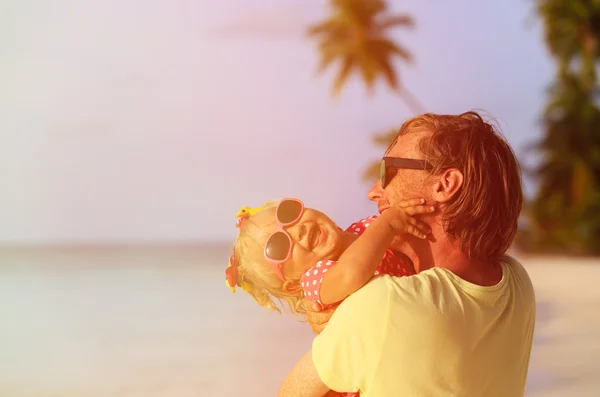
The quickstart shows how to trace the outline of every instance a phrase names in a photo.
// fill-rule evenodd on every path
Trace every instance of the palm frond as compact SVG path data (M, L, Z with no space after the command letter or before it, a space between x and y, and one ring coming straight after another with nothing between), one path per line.
M401 85L398 80L398 74L394 67L394 58L398 58L406 63L412 62L412 56L406 48L388 38L387 30L397 27L404 27L409 28L414 26L414 21L409 15L396 15L388 13L386 2L382 0L330 0L331 12L330 17L309 27L308 35L318 40L320 55L318 71L321 73L339 60L339 69L333 83L332 92L334 96L338 95L354 70L359 73L369 93L371 93L377 80L381 78L395 91L400 92ZM402 99L410 101L410 96ZM411 109L416 107L407 103Z
M405 15L399 15L395 16L386 16L381 19L378 25L380 29L385 30L396 27L413 28L415 25L415 21L411 16Z
M408 63L412 63L413 58L411 53L407 50L399 45L389 40L385 39L372 39L368 41L368 47L372 53L380 54L389 58L395 55L399 57L404 61Z
M354 57L348 56L342 60L342 64L334 81L333 90L334 96L339 96L344 85L351 71L355 64Z
M316 24L310 26L307 31L308 36L315 36L322 35L330 33L334 31L339 28L339 23L335 19L331 18L323 22Z

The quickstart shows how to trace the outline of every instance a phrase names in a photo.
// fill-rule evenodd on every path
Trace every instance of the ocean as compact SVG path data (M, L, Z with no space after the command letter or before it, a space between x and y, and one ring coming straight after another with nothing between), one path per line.
M313 336L307 324L288 314L272 313L258 306L244 293L232 294L223 282L229 249L223 246L201 246L91 247L0 248L0 397L182 397L275 396L281 381L301 355L308 350ZM600 382L595 374L600 373L600 321L589 316L597 312L600 295L595 290L581 298L582 283L573 286L572 307L565 303L570 294L556 287L565 277L558 274L545 281L538 275L566 267L560 260L523 260L532 275L538 297L538 324L528 386L528 396L600 396ZM592 278L600 276L600 264L588 262L572 267Z

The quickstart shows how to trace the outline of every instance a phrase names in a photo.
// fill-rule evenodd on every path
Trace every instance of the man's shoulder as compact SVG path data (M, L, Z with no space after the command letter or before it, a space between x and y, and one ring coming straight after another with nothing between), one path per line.
M356 320L369 318L372 321L377 322L377 318L383 318L389 309L390 295L392 290L392 286L389 280L389 276L384 275L371 279L368 283L345 299L336 310L333 314L330 323L343 319L342 321L347 321L352 318Z
M408 303L409 301L420 300L417 296L423 289L418 286L423 285L431 284L426 275L415 275L398 277L385 274L373 278L365 285L360 289L349 296L342 302L338 310L347 311L358 316L377 316L382 315L393 306L399 303Z
M535 299L534 287L531 279L525 267L515 258L508 255L502 256L501 262L511 275L512 280L513 288L517 288L531 299Z
M509 255L505 255L501 258L500 262L510 269L510 271L518 277L523 279L531 283L529 275L522 263L514 257Z
M413 296L417 293L423 292L423 288L427 289L426 285L435 285L440 283L438 274L429 272L423 272L418 274L407 276L394 276L386 274L376 277L371 280L363 287L345 299L357 302L354 303L358 304L364 300L374 301L373 299L383 300L387 301L391 294Z
M376 277L370 281L364 286L346 298L337 308L334 312L323 332L315 338L315 343L313 347L321 348L326 341L331 342L343 337L347 337L349 327L353 330L353 334L360 334L362 338L366 338L371 340L377 335L381 336L381 332L388 320L391 306L389 296L390 291L389 282L385 280L385 277Z
M346 298L342 304L351 305L361 305L365 302L383 302L387 301L392 285L390 282L390 277L386 275L375 277L361 288Z

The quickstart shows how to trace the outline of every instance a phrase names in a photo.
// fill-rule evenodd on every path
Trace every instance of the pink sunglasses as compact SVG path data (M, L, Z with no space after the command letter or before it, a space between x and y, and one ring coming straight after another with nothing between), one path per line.
M290 235L284 228L291 226L298 222L302 216L304 211L304 203L298 199L290 198L286 198L281 200L276 209L276 216L278 227L276 231L269 236L265 245L264 254L265 259L272 265L276 274L281 281L285 282L282 270L282 264L286 262L290 257L292 252L293 241Z

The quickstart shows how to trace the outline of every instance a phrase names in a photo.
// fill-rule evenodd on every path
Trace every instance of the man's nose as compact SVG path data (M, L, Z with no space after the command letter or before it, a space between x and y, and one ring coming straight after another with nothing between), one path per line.
M381 182L381 180L378 180L371 188L368 193L368 198L369 200L377 202L378 201L382 198L383 190Z

